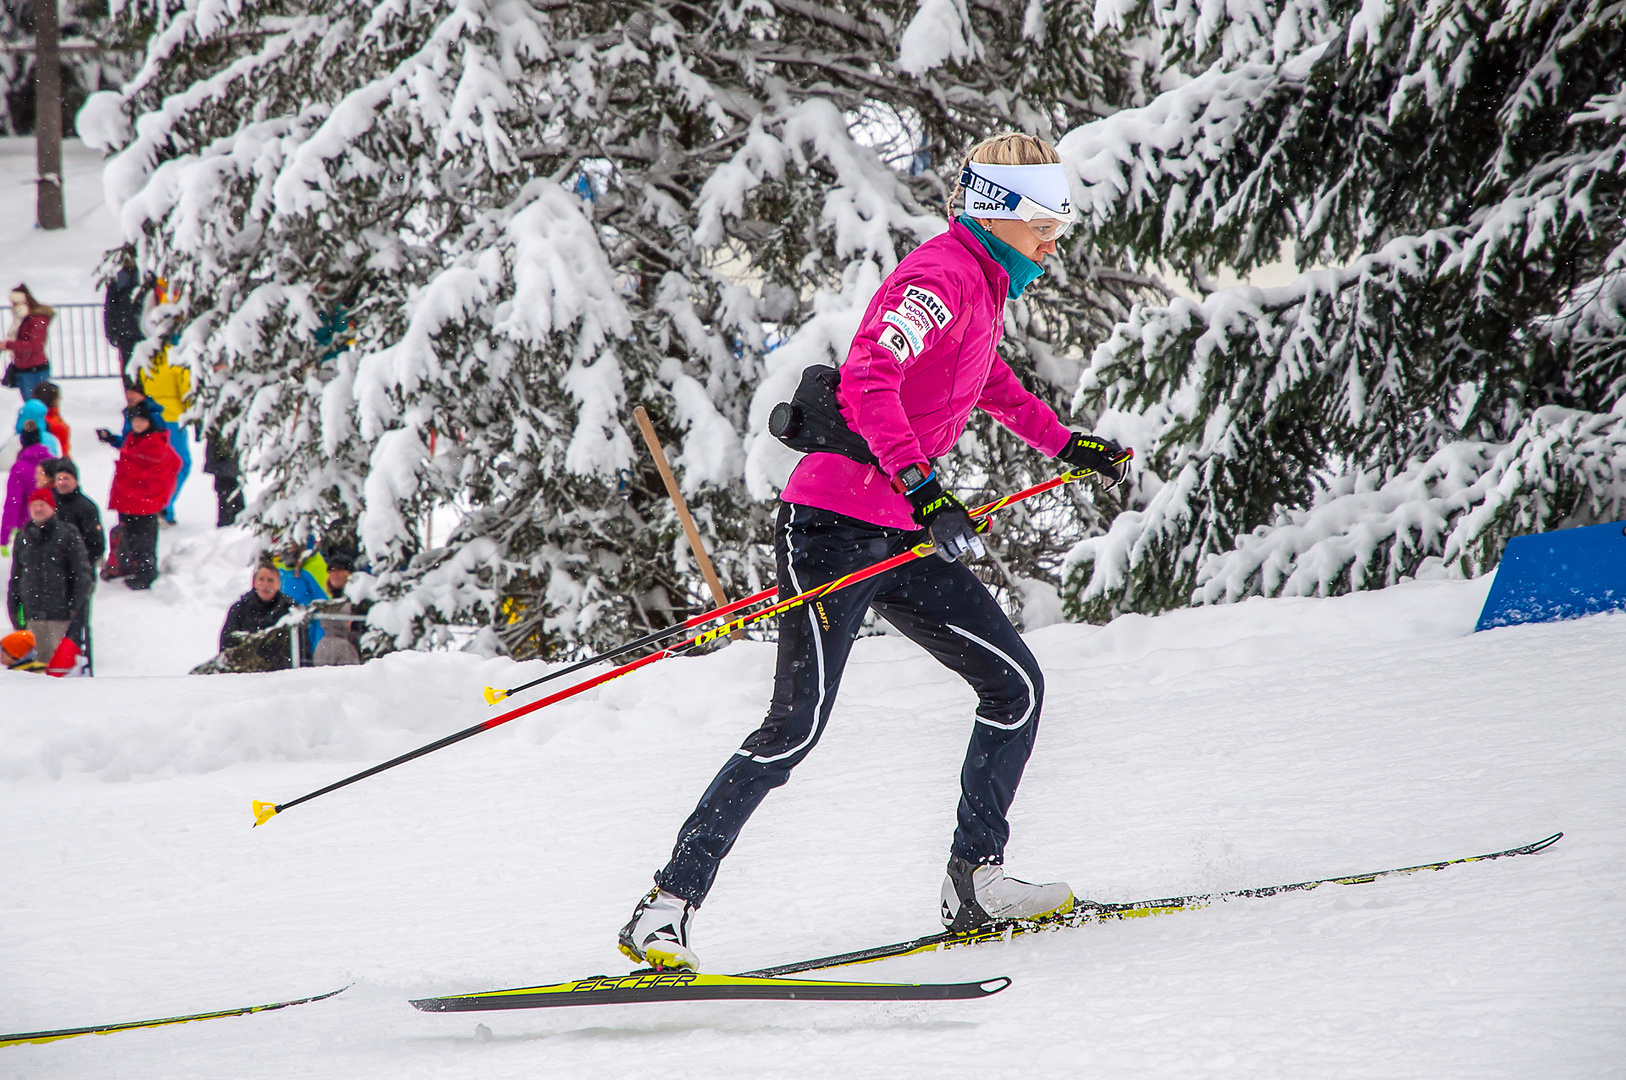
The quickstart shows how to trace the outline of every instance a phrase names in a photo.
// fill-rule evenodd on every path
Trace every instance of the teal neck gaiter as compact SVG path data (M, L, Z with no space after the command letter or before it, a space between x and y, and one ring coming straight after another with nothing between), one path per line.
M1008 295L1010 299L1019 298L1027 286L1044 273L1044 268L993 235L969 216L961 215L957 220L971 231L980 240L991 256L1007 270L1009 277Z

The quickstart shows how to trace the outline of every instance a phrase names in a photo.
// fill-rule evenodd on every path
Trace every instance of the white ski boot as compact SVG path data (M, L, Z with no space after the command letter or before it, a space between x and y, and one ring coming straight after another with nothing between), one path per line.
M696 908L681 898L665 892L657 886L640 901L627 925L620 931L618 940L620 951L633 960L647 963L658 970L698 971L698 958L688 944L689 927Z
M1066 883L1033 884L1006 876L999 863L972 864L966 860L956 857L950 859L942 893L941 919L948 930L959 932L973 930L997 921L1035 918L1064 913L1073 909L1075 897Z

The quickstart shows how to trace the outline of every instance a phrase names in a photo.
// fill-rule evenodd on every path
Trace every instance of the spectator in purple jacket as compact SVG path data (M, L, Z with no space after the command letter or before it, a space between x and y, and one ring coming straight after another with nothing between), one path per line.
M42 463L52 458L52 454L42 443L42 433L34 421L27 421L18 436L22 447L8 474L4 507L0 517L0 551L6 550L15 532L28 522L27 500L30 493L42 486L40 467Z

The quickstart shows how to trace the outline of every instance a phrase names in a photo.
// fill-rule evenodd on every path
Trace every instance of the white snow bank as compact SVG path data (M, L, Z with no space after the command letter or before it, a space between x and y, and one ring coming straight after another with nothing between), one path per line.
M491 662L460 654L400 654L367 664L359 670L323 668L255 675L216 675L164 680L101 677L61 682L10 676L5 695L20 715L55 717L53 723L16 729L0 746L0 780L85 774L109 781L206 773L246 761L352 761L371 756L385 758L480 718L482 668Z
M41 1029L277 999L357 984L340 998L275 1014L5 1050L8 1076L211 1078L624 1076L660 1061L687 1078L924 1076L944 1054L974 1056L988 1076L1299 1077L1306 1071L1433 1080L1609 1076L1626 1054L1626 837L1619 786L1626 746L1618 683L1626 615L1470 633L1486 582L1430 581L1332 599L1260 600L1030 633L1048 688L1038 744L1013 808L1010 868L1108 901L1302 880L1495 850L1565 830L1566 839L1542 855L876 964L830 976L905 981L1012 976L1012 989L987 1002L893 1005L728 1002L443 1016L410 1011L405 998L627 970L613 939L702 789L765 712L775 649L741 642L706 657L671 660L250 827L249 799L284 801L488 715L480 687L513 684L541 668L457 655L404 654L358 668L253 675L62 682L0 674L1 861L0 1010L9 1030ZM821 745L751 821L695 923L695 942L709 970L732 971L931 932L974 698L908 641L883 636L858 642Z

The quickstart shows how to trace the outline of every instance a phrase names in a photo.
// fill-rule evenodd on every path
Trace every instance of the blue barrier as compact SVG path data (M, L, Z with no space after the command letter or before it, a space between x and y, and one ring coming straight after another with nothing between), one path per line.
M1626 521L1513 538L1509 541L1475 630L1531 622L1554 621L1616 609L1626 609Z

